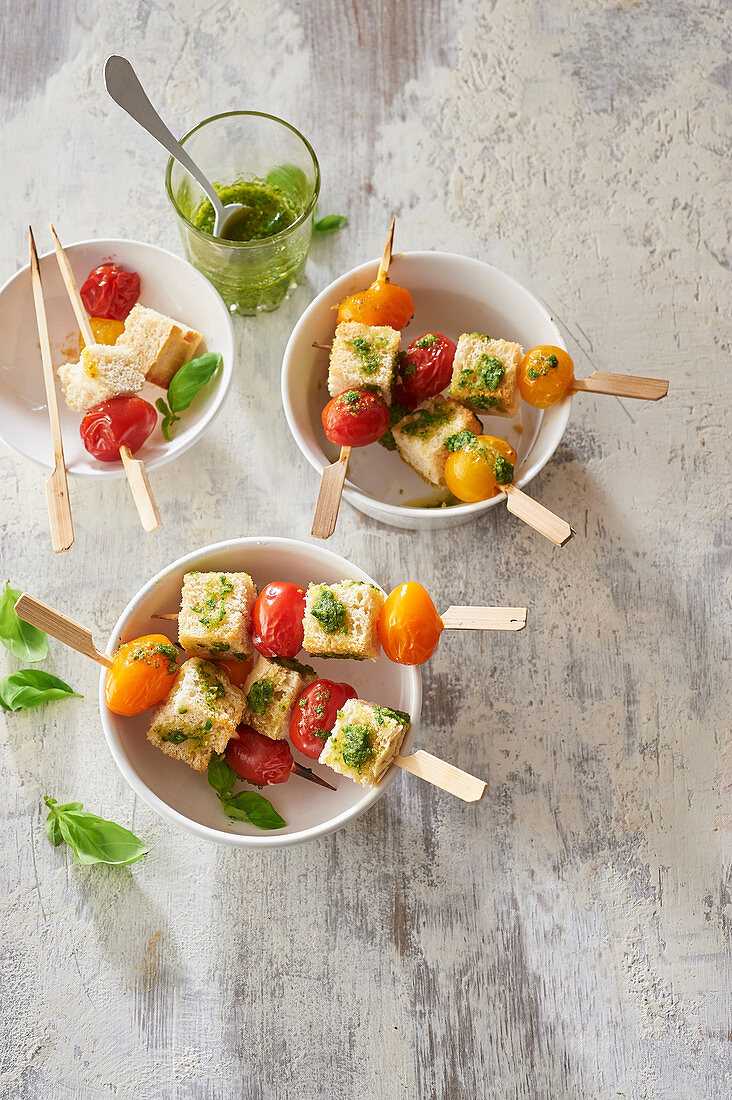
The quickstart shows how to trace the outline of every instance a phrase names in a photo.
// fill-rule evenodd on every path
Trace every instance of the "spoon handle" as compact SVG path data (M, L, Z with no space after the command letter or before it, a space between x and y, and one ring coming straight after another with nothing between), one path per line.
M172 157L196 180L208 196L215 210L223 215L223 206L211 183L201 171L164 123L151 103L129 61L124 56L112 55L107 58L104 71L105 85L110 97L169 152Z

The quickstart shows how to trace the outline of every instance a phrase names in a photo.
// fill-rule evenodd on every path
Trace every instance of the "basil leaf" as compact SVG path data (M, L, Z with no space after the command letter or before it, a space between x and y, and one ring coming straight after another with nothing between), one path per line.
M46 832L50 842L57 846L62 839L71 847L78 862L85 865L103 863L126 866L138 861L148 852L148 848L130 831L113 822L84 811L81 803L58 804L55 799L45 796L44 800L49 809Z
M237 794L226 798L222 798L222 804L227 815L233 819L247 821L259 828L267 830L283 828L287 823L274 808L269 801L259 794L249 791L242 791Z
M235 783L238 777L225 761L225 754L213 754L208 765L208 782L221 797L227 797L231 795Z
M48 654L47 636L44 632L20 619L15 611L15 605L21 594L20 590L13 590L7 581L5 589L0 601L0 641L16 658L34 663L43 660Z
M0 680L0 706L7 710L15 712L41 705L46 702L58 699L73 697L83 698L80 694L75 692L71 687L59 678L41 670L23 669L9 675Z
M171 411L176 413L188 408L191 402L200 389L210 381L222 361L221 355L216 353L206 353L188 361L179 368L173 377L168 388L168 404Z
M348 224L348 217L340 215L328 215L314 222L313 227L313 231L317 233L329 233L339 230Z

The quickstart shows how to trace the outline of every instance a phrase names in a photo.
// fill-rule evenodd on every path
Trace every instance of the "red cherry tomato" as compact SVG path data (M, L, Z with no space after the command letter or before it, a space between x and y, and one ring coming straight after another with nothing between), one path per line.
M407 582L394 589L386 599L378 621L378 631L382 646L389 659L400 664L411 665L422 664L434 654L444 625L429 595L418 582Z
M294 705L290 720L290 738L297 749L311 759L318 759L323 749L328 734L332 732L338 711L348 699L357 698L357 693L351 685L319 679L308 686L300 695Z
M140 278L137 273L128 271L113 263L105 263L93 270L89 275L79 291L87 314L94 317L124 321L139 298L140 290Z
M292 752L286 740L273 740L260 734L248 725L240 725L237 730L237 735L229 741L226 751L226 762L239 777L254 785L262 786L286 782L290 776L293 764Z
M451 380L456 346L454 342L440 333L426 333L410 345L401 363L394 394L394 402L411 410L421 402L439 394L447 387Z
M119 450L122 445L127 445L133 453L139 449L149 436L157 423L157 412L154 407L140 397L125 395L112 398L88 411L81 422L80 433L86 450L100 461L107 462L119 461Z
M304 630L303 619L305 612L305 592L303 588L289 582L270 582L261 591L253 607L252 614L252 638L255 648L266 657L295 657L302 647Z
M325 407L322 413L322 421L325 434L330 441L340 446L362 447L375 442L386 432L389 426L389 410L382 396L374 391L362 389L350 389L332 399Z

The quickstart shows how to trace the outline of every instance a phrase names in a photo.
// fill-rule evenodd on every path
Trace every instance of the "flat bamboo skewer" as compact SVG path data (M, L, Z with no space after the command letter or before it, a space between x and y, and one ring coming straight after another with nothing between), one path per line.
M159 511L151 489L146 469L143 462L133 458L129 446L123 445L119 451L120 456L132 495L142 524L146 531L151 532L161 527L162 523ZM90 322L79 293L78 287L68 258L52 224L50 227L60 271L78 324L84 341L87 346L96 342Z
M344 485L347 474L351 451L351 446L342 446L338 460L323 470L311 528L311 536L326 540L333 534L336 524ZM377 281L386 280L391 262L395 224L395 217L393 217L382 254L377 275ZM321 348L327 345L313 345Z
M503 630L508 631L518 631L525 628L527 620L527 609L477 606L450 606L441 617L445 629ZM178 612L170 613L154 613L151 617L158 620L177 621L179 616Z
M45 484L53 553L60 553L70 549L74 542L74 533L58 405L39 263L33 232L29 225L30 273L41 352L44 382L54 456L54 470Z
M23 592L16 602L15 611L20 618L55 638L70 648L108 668L112 666L112 659L97 649L90 631L61 613Z
M393 761L398 767L467 802L473 802L482 799L487 783L474 776L442 760L423 750L418 750L409 756L396 755Z
M639 376L625 375L600 371L595 371L585 379L574 381L570 393L583 392L611 395L623 398L630 398L655 401L667 396L670 381Z
M512 484L498 487L506 495L508 511L515 515L541 534L560 547L564 546L575 534L574 530L567 522L556 515Z

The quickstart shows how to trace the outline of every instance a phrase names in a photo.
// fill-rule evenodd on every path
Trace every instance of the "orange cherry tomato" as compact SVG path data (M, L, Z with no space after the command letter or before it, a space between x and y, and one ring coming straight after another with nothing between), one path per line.
M499 491L499 486L512 482L517 453L506 441L490 436L479 436L459 450L448 455L445 467L445 479L449 490L460 500L471 503L489 499Z
M378 621L378 631L382 646L389 659L397 663L408 665L423 664L435 653L444 625L427 591L418 582L406 582L394 589L386 599Z
M246 660L228 659L218 659L214 662L226 675L231 683L238 687L242 687L253 667L254 662L254 658L250 658Z
M95 338L95 342L99 344L114 345L125 328L124 322L112 319L100 317L90 317L89 319L91 328ZM80 332L79 336L80 350L85 346L85 342Z
M154 634L140 637L122 645L115 654L105 683L105 696L108 708L114 713L125 716L133 716L141 713L163 701L170 692L178 672L177 656L179 652L165 635Z
M570 389L574 380L574 366L572 358L561 348L549 345L542 345L529 350L521 361L518 374L518 385L522 399L528 404L541 409L548 408L560 401Z
M414 302L409 291L390 282L386 279L378 279L365 290L354 294L345 299L338 307L338 323L353 322L374 326L389 326L398 330L406 326L414 314Z

